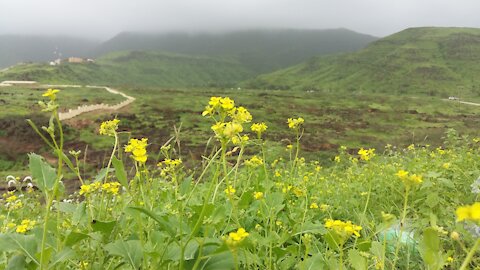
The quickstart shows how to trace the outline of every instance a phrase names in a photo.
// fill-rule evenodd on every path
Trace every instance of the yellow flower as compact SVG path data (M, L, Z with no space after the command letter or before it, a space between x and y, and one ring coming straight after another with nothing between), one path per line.
M233 186L230 185L224 190L227 195L228 196L232 196L234 195L236 191L234 187L233 189Z
M317 209L320 207L316 204L318 203L313 202L313 204L312 202L309 208L312 209Z
M101 135L114 136L115 134L115 132L118 128L118 123L121 121L117 119L112 119L114 120L111 120L103 122L102 123L100 126L99 133Z
M248 135L245 135L241 136L234 136L232 139L232 143L235 145L239 145L246 144L249 140L249 139Z
M405 179L408 175L409 173L407 171L403 170L399 170L396 174L396 176L397 176L401 179Z
M21 224L17 226L16 231L18 233L25 233L33 228L36 223L35 221L32 221L28 219L24 219L26 220L22 220Z
M132 154L132 158L136 161L141 163L145 163L147 160L148 155L147 154L146 150L148 138L143 138L140 140L132 138L131 140L130 138L128 145L125 146L125 152L131 152Z
M227 245L231 246L232 247L236 246L247 237L249 236L249 234L244 228L240 228L235 232L230 232L226 241Z
M266 131L268 127L267 126L266 124L262 122L263 123L255 123L251 125L251 130L252 132L256 132L258 137L260 138L262 133Z
M304 123L304 119L300 117L301 118L294 119L292 118L288 118L287 123L288 123L288 127L291 129L296 129L300 128L300 126Z
M42 96L47 97L49 97L52 101L55 100L56 100L56 94L61 91L57 89L48 89L47 91L42 94Z
M258 200L262 199L264 195L263 192L254 192L254 193L253 195L256 200Z
M257 167L261 165L263 165L263 160L257 156L256 155L254 156L249 160L245 160L245 165L248 166L253 167Z
M335 162L338 163L342 160L341 159L340 156L335 156L334 159Z
M449 169L450 167L450 163L443 163L442 167L445 169Z
M335 232L339 235L346 238L347 239L351 236L353 235L357 237L361 236L360 235L359 233L362 228L363 227L354 224L350 221L346 221L346 222L339 220L326 219L325 222L325 228L330 229Z
M472 205L462 206L457 208L456 212L457 218L457 222L462 221L472 221L478 223L480 223L480 202L477 202Z
M7 197L6 200L7 203L11 203L17 200L17 196L15 195L14 195Z
M232 116L233 120L238 123L246 123L251 122L252 118L252 116L248 111L248 110L243 107L239 106L241 107L236 108L236 110L234 110L234 112Z
M226 125L225 126L223 131L223 135L228 138L232 138L244 130L241 124L234 122L228 122L224 124Z
M360 159L366 161L370 160L371 158L375 156L375 149L373 148L366 150L363 148L361 148L358 152L359 156L360 154Z
M320 210L324 212L328 210L330 207L330 205L326 204L321 204L320 206Z

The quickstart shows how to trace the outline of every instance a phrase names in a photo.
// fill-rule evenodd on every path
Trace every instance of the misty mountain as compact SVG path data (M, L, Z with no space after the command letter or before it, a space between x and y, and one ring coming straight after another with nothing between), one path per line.
M95 47L99 45L99 42L76 38L61 36L31 36L9 35L0 35L0 69L22 62L38 62L51 61L61 57L64 58L74 56L86 57L90 56Z
M229 57L237 60L248 69L257 74L267 72L297 64L314 56L336 53L353 51L364 47L369 43L378 39L372 36L358 33L345 29L332 29L330 30L261 30L241 31L219 34L193 34L181 33L159 34L122 33L107 41L96 48L95 55L101 55L108 52L128 50L153 51L157 50L184 54Z
M260 76L246 84L250 87L269 89L291 89L308 90L313 89L395 93L418 93L447 96L454 95L469 95L480 96L480 81L478 77L480 70L480 28L463 28L423 27L421 28L410 28L379 40L372 43L365 48L356 52L333 56L316 57L298 65Z

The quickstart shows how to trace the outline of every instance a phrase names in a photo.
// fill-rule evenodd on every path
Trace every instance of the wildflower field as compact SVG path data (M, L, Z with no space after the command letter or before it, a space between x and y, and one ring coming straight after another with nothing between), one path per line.
M402 150L387 144L383 149L362 148L353 155L340 146L331 166L304 159L301 148L306 122L301 116L283 119L285 130L291 133L294 140L283 146L288 158L274 157L265 138L269 131L269 123L255 118L248 110L227 97L213 97L205 101L202 121L209 124L212 138L207 144L208 154L190 167L180 155L179 137L165 142L158 153L149 151L149 138L133 137L124 140L118 131L123 119L111 119L98 126L98 136L108 139L112 148L104 168L94 177L84 178L80 160L81 152L76 149L66 149L64 131L58 115L61 91L49 88L44 94L43 110L51 114L50 122L44 126L28 121L32 128L56 156L55 165L35 153L28 155L31 178L17 179L13 176L7 179L11 191L4 193L0 201L0 268L13 269L357 269L474 269L480 265L479 247L480 243L480 181L479 138L460 137L453 129L448 132L441 147L411 145ZM66 174L75 175L82 186L73 193L66 192L63 181ZM151 161L157 155L161 156L160 162L152 165Z

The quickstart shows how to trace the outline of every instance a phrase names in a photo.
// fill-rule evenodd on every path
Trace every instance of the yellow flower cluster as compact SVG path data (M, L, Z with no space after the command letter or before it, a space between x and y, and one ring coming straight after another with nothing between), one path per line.
M250 167L254 167L254 168L259 166L262 165L263 165L263 160L257 156L255 154L251 159L247 160L245 160L245 165Z
M220 113L230 112L234 107L234 101L231 99L227 97L224 98L220 97L211 97L209 103L206 107L202 114L204 116L212 115L217 112Z
M36 222L28 219L24 219L26 220L22 220L21 224L17 226L16 231L17 233L21 233L23 234L30 230L35 226Z
M171 173L175 172L182 164L183 163L181 159L170 159L168 158L163 161L158 163L157 166L159 167L163 167L161 170L161 176L164 177L168 174Z
M302 124L304 123L304 119L300 117L300 118L295 119L291 118L288 118L287 122L290 129L299 129Z
M255 192L254 191L253 196L256 200L260 200L264 197L264 193L262 192Z
M209 116L215 120L215 124L211 127L217 138L223 141L227 141L236 137L241 137L234 140L237 145L247 140L239 135L243 132L243 128L242 124L251 122L252 116L245 107L235 107L235 104L233 100L227 97L212 97L202 114L204 116Z
M251 125L251 131L257 133L257 137L260 138L262 133L266 131L268 127L267 126L266 124L262 122L263 123L255 123Z
M403 183L407 186L412 186L420 184L423 182L422 176L420 175L415 174L409 175L409 172L408 172L404 170L399 170L396 174L396 175L399 179L403 181Z
M249 139L248 135L244 135L240 136L236 136L232 138L232 143L236 145L240 145L245 144L247 143Z
M146 150L148 138L143 138L140 140L132 138L131 140L130 138L128 145L125 146L125 152L131 152L132 154L132 158L136 161L141 163L145 163L147 160L147 154Z
M375 149L373 148L367 150L363 148L361 148L358 152L359 155L361 160L367 161L374 157L375 155Z
M235 232L230 232L227 239L226 240L227 245L232 246L230 247L234 246L233 247L237 245L247 237L249 236L249 234L244 228L240 228Z
M233 196L235 194L236 190L237 189L233 188L234 187L230 185L224 190L227 196Z
M2 197L5 198L5 203L6 201L5 207L9 210L15 210L19 209L23 207L23 204L21 200L15 195L14 194L15 191L10 191L8 192L3 194Z
M120 121L121 120L116 119L112 119L114 120L111 120L103 122L102 123L100 126L99 133L101 135L113 136L115 135L115 131L118 129L118 125Z
M61 91L57 89L48 89L47 91L42 94L42 96L47 97L49 97L52 101L56 100L56 94Z
M457 218L457 222L462 221L472 221L477 223L480 224L480 202L473 203L475 204L464 206L458 207L456 211Z
M99 182L95 182L91 184L85 184L80 187L80 191L79 194L82 195L87 195L95 192L99 190L106 192L113 195L117 195L119 191L121 184L117 182L109 182L102 184Z
M354 224L350 221L346 221L346 222L340 220L326 219L325 222L325 228L333 230L335 232L339 235L348 239L349 237L353 235L357 237L361 236L360 235L360 230L362 230L362 227Z

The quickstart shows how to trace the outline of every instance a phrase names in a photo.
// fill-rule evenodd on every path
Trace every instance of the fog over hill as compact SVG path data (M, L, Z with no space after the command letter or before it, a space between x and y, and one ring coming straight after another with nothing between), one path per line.
M254 73L268 72L299 63L313 56L327 54L352 51L364 47L370 42L378 39L372 36L358 33L344 29L334 29L330 30L260 30L242 31L214 34L205 32L193 34L184 32L177 32L168 34L122 33L103 43L99 42L63 37L31 36L20 36L8 35L0 36L0 67L6 67L21 62L35 62L50 61L60 57L78 56L96 58L111 52L131 50L136 51L157 51L178 53L201 56L228 58L238 61Z

